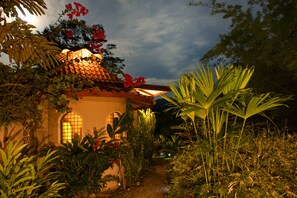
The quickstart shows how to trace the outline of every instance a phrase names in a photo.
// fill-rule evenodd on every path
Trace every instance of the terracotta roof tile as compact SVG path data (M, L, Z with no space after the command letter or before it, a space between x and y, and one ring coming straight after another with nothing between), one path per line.
M104 68L99 65L98 63L94 62L88 63L86 64L82 62L77 63L75 62L74 64L70 65L71 64L66 64L62 69L62 73L70 74L74 74L79 76L88 78L97 82L112 83L122 83L122 81L115 75L111 73Z

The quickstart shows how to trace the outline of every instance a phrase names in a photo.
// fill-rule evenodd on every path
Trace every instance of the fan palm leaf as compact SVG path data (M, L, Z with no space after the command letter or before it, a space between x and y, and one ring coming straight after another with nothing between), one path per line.
M254 67L248 68L244 68L244 69L240 66L234 67L236 66L231 65L230 67L226 68L224 66L220 65L219 66L214 68L217 78L220 79L226 73L233 73L233 75L232 79L229 83L228 86L226 86L224 90L224 94L228 93L230 91L236 90L243 89L246 87L252 76L254 72Z
M274 97L270 97L270 93L265 93L267 94L256 95L249 97L244 97L242 101L241 101L239 105L237 104L232 105L229 109L224 109L227 111L232 114L242 118L245 120L257 114L259 114L265 111L270 110L276 107L285 105L284 102L288 99L284 98Z

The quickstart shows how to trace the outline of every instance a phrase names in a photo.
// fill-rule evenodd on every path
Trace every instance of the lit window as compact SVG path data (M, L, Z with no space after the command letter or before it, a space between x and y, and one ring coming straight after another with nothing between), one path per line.
M113 121L116 117L117 118L119 119L121 115L121 114L117 112L114 112L110 114L107 118L107 123L111 125L112 127L113 123ZM123 133L117 134L115 135L115 139L118 140L123 139L121 138L125 138L127 137L126 132L121 132Z
M76 137L74 136L79 136L81 139L82 133L82 121L81 117L77 114L72 112L67 114L61 119L61 143L72 142L72 138Z

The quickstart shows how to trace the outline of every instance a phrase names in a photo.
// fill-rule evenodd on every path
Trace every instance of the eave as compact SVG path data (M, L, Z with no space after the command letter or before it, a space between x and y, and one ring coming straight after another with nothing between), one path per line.
M141 95L142 94L134 92L116 91L104 90L94 91L96 92L92 91L84 90L84 91L77 93L77 95L79 98L88 97L107 97L120 98L124 98L128 100L134 109L143 109L152 107L154 104L154 97Z

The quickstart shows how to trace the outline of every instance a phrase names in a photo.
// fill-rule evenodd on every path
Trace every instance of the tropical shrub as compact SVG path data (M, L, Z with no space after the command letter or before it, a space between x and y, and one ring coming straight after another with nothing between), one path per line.
M228 67L219 66L213 69L206 66L200 66L198 70L189 74L184 74L176 84L171 84L170 87L173 93L173 97L164 96L164 98L173 105L173 109L177 110L177 115L181 117L185 122L190 122L194 132L190 139L193 143L188 147L191 148L187 154L195 156L199 167L193 168L202 175L192 180L196 186L191 191L196 195L198 191L201 196L226 196L225 192L217 189L219 184L221 176L221 170L225 170L229 171L223 175L238 173L238 168L235 162L241 157L239 153L244 145L243 137L247 131L247 123L250 118L256 115L263 115L267 117L263 112L283 105L288 98L273 97L270 93L256 95L251 89L246 87L254 71L253 67L251 68L245 68L232 66ZM179 169L175 166L174 169Z
M187 144L181 137L182 136L176 135L172 135L168 138L167 138L162 135L160 135L157 141L156 141L158 145L160 154L162 153L167 157L173 157L180 151L183 146Z
M140 180L143 172L150 165L153 154L154 133L155 125L156 121L154 113L149 109L145 110L139 110L136 123L132 126L131 124L128 130L128 140L126 146L123 150L121 154L121 158L126 171L125 176L127 181L127 185L131 185L133 181Z
M116 163L119 156L118 150L120 143L114 140L106 141L106 133L102 130L99 131L95 130L94 132L94 136L90 135L85 136L81 141L78 137L73 138L71 143L68 142L57 148L57 152L60 157L58 159L58 163L56 170L59 172L61 181L67 184L67 187L62 191L63 197L84 197L89 196L93 194L98 195L101 191L103 187L105 187L107 182L117 179L115 175L107 175L103 176L104 171L111 167Z
M50 170L54 166L54 162L57 158L54 152L49 151L45 156L39 157L35 155L31 156L26 155L22 153L27 145L19 145L10 141L5 149L0 149L1 158L0 163L0 197L6 198L11 197L17 198L36 197L42 198L51 197L60 197L60 191L66 186L58 180L58 173L55 171Z
M212 186L207 186L205 180L205 174L203 168L203 162L201 156L202 151L207 149L201 142L197 141L180 153L173 161L173 167L170 173L171 179L171 184L169 197L201 197L205 196L238 197L296 197L297 179L296 175L297 165L296 160L297 156L296 152L297 146L296 141L297 135L290 136L276 135L268 137L262 134L257 137L249 134L243 136L244 144L236 154L236 138L232 138L228 139L226 149L220 151L220 158L232 163L223 165L212 169L218 176ZM223 141L219 144L223 147ZM210 187L212 192L210 194ZM229 169L233 166L232 170Z

